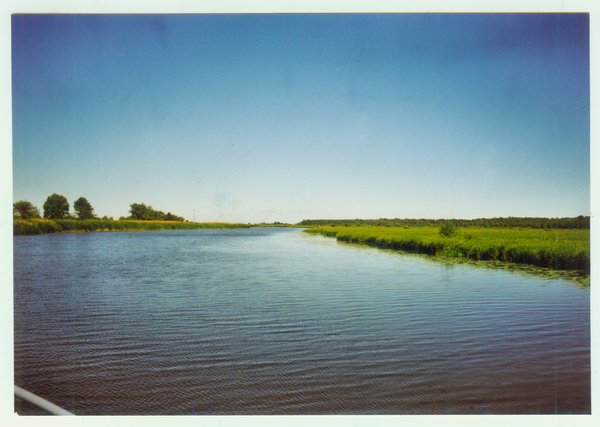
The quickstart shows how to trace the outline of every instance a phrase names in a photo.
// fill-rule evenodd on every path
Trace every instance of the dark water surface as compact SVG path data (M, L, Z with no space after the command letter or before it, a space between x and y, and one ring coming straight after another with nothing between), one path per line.
M255 229L130 232L20 236L14 238L15 384L78 414L497 414L590 413L590 291L569 285L567 281L525 277L510 272L440 264L425 258L348 245L291 229ZM19 401L16 408L23 414L32 411Z

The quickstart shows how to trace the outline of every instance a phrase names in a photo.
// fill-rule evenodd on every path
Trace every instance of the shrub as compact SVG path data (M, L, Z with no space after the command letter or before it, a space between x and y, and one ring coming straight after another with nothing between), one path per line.
M440 226L439 233L442 237L444 237L451 238L456 236L458 232L458 227L452 222L445 222Z

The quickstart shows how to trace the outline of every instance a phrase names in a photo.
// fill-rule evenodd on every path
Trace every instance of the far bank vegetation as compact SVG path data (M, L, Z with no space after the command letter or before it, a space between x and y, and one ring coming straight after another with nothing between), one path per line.
M55 193L48 197L43 206L43 219L38 208L34 206L28 201L18 201L13 204L13 235L29 235L70 232L113 231L164 230L171 230L213 228L246 228L251 226L240 224L212 223L196 223L188 222L182 217L156 210L142 203L134 203L130 205L130 215L120 217L118 221L106 216L100 218L94 214L94 208L86 198L81 197L73 203L74 213L70 213L70 205L65 197Z
M345 227L356 226L412 228L415 227L439 227L445 223L450 222L459 228L469 228L473 227L482 228L522 228L545 229L590 229L590 217L581 215L577 217L556 218L534 217L512 217L465 219L411 219L407 218L403 219L398 218L392 219L385 218L375 219L342 219L338 220L326 219L303 220L297 224L300 226L313 227L317 226L338 227Z

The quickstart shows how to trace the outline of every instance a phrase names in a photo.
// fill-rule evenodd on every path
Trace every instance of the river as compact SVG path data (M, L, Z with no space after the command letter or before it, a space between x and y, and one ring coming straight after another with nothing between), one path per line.
M562 414L591 412L590 348L590 292L563 280L530 277L506 271L440 263L423 256L414 256L341 243L294 229L256 228L249 229L90 233L14 237L14 329L15 384L77 414L157 414ZM16 410L23 415L39 413L34 407L16 400Z

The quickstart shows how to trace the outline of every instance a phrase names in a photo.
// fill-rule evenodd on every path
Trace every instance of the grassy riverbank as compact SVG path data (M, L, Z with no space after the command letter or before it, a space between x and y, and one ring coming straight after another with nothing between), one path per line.
M131 220L102 220L98 219L88 220L76 220L74 219L66 220L33 219L27 220L13 219L13 235L30 235L54 233L75 232L120 231L168 230L183 230L213 228L250 228L250 225L242 224L218 223L196 223L173 221L153 221Z
M459 257L476 260L493 260L532 265L539 267L567 270L577 270L586 273L590 273L590 231L573 229L540 230L536 229L505 229L471 228L461 229L456 237L450 238L440 237L438 228L356 227L315 227L304 231L336 238L339 241L364 244L385 248L445 257Z

